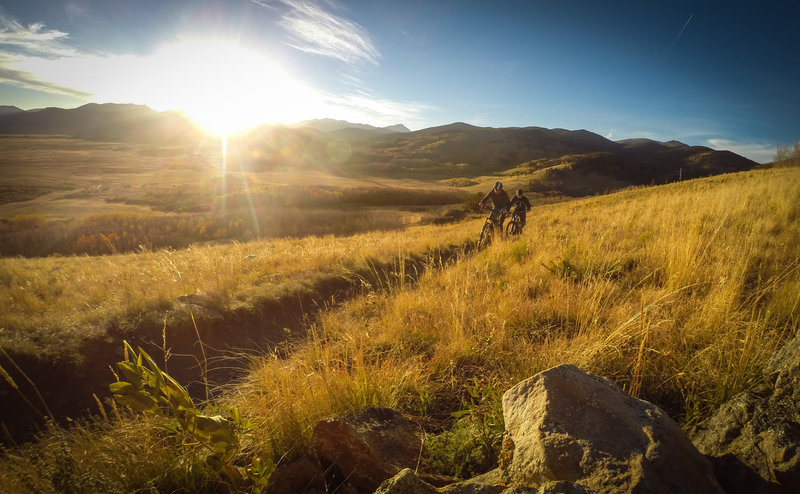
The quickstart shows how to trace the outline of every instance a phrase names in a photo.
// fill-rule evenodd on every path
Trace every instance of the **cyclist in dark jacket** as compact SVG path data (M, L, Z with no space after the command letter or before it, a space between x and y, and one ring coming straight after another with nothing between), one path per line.
M523 189L518 189L515 196L511 199L509 207L510 208L514 207L517 204L521 204L518 213L520 216L521 221L521 225L524 227L526 223L526 212L531 210L531 205L529 200L526 196L525 198Z
M503 188L502 183L498 181L494 185L493 189L478 203L482 206L489 200L491 200L493 207L492 217L499 225L502 230L502 224L504 220L502 213L508 209L511 202L507 193Z

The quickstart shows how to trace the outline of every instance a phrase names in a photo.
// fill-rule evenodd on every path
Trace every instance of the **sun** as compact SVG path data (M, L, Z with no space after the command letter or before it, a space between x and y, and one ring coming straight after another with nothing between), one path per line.
M223 40L187 40L163 47L151 57L151 72L156 79L150 85L152 94L149 101L159 101L158 106L179 109L191 116L198 124L210 131L220 135L232 135L262 123L277 122L287 123L304 119L320 99L316 92L284 70L279 64L260 52L237 43Z

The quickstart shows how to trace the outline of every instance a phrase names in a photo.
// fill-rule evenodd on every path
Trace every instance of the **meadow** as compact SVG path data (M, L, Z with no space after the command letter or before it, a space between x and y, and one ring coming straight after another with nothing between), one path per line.
M529 215L525 233L477 252L466 248L446 262L429 257L431 267L408 277L396 263L397 276L367 277L372 265L391 267L394 259L473 241L481 220L350 236L258 241L98 257L2 260L4 300L19 304L4 313L2 347L55 348L64 333L80 339L83 331L149 311L162 315L181 293L216 293L215 306L222 313L303 287L313 292L315 277L359 275L360 287L353 296L321 309L304 322L303 335L248 359L248 372L238 380L214 389L212 402L198 402L201 409L220 414L233 408L253 426L242 428L230 466L240 474L238 485L205 462L203 447L164 430L158 415L140 415L108 401L98 402L93 417L66 427L51 425L33 442L3 449L0 478L13 492L52 492L87 488L109 492L260 490L273 470L313 452L312 428L319 419L375 406L392 407L416 419L429 434L423 462L446 474L465 476L491 467L502 430L498 398L511 384L557 364L570 363L613 380L627 392L661 406L687 430L704 420L720 403L761 381L760 370L775 349L798 333L800 309L800 168L786 167L730 174L656 187L633 188L615 194L538 206Z
M195 147L111 143L56 136L0 136L3 152L0 163L4 171L4 182L0 189L0 256L42 257L56 255L97 255L147 251L166 248L181 249L191 245L275 238L336 235L396 229L435 221L447 205L457 204L469 197L469 192L448 185L407 179L356 177L320 167L272 166L256 170L248 160L223 158L219 142L211 141Z

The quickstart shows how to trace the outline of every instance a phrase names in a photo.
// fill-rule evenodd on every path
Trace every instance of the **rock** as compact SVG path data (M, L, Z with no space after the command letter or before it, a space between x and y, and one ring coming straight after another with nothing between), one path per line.
M587 374L572 365L562 365L543 372L509 389L503 396L503 410L510 448L510 461L504 461L504 469L509 485L516 487L539 487L553 481L566 481L600 493L722 493L721 489L713 474L710 462L699 453L675 422L656 406L629 396L608 380Z
M360 490L373 491L379 487L383 481L392 477L404 468L415 468L419 461L422 442L422 432L417 425L393 410L382 408L370 408L351 418L337 418L321 421L314 428L316 448L319 455L337 466L348 483Z
M763 371L768 384L740 393L724 404L706 421L693 431L692 439L699 450L711 458L718 479L729 494L762 493L800 493L800 409L797 404L800 391L800 336L774 354Z
M322 467L307 457L304 457L285 466L279 467L273 472L269 479L269 494L290 494L312 492L326 492L325 475Z
M191 311L196 316L204 319L213 320L221 320L225 318L216 307L220 307L221 303L219 297L205 292L178 296L177 301L185 305L187 310Z
M540 489L525 487L508 487L503 484L503 473L500 468L469 480L452 484L441 488L436 488L422 480L410 469L404 469L394 477L386 481L376 490L374 494L592 494L592 491L574 483L563 481L546 483Z
M582 485L566 481L558 481L556 482L548 482L542 485L538 490L538 494L593 494L594 491ZM509 492L505 492L501 494L513 494ZM523 491L517 491L521 494Z
M795 378L800 377L800 335L792 340L776 352L769 360L765 366L764 372L767 376L775 374L782 374L791 378Z
M441 488L436 491L444 494L499 494L503 492L507 489L503 473L499 468L464 481L459 482L448 485Z
M375 494L437 494L437 489L422 480L409 468L405 468L392 478L388 479L381 484L375 492Z
M385 481L375 492L375 494L500 494L506 490L506 486L501 484L502 473L481 475L470 480L451 484L440 488L436 488L421 479L410 469L403 469L394 477ZM531 494L536 494L535 488Z

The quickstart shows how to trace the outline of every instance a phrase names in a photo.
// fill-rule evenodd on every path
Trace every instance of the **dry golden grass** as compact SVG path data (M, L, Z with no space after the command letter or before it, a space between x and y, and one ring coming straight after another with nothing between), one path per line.
M759 171L649 189L635 189L615 195L538 208L529 217L528 225L521 239L504 242L444 270L427 272L418 285L393 291L372 293L324 315L314 328L315 339L299 346L289 359L265 358L254 369L248 381L231 392L230 399L264 424L259 442L278 458L290 451L303 451L309 443L311 426L322 416L347 413L369 405L398 407L408 412L444 416L462 406L466 386L474 380L501 390L548 367L567 362L612 379L632 394L660 404L687 427L706 417L715 406L761 379L759 370L777 346L797 332L800 314L800 230L796 197L800 197L800 169Z
M413 227L403 231L377 232L346 237L312 237L211 246L199 246L177 251L166 250L136 254L96 257L0 258L0 298L3 308L0 312L0 345L15 352L41 354L70 352L82 339L102 335L110 325L120 324L136 327L136 321L149 318L160 321L181 295L203 293L212 295L220 312L258 308L264 301L277 300L289 293L312 293L320 281L351 276L368 271L374 263L387 263L398 257L424 254L430 250L464 243L471 235L471 230L452 225L445 227Z
M426 271L416 283L385 283L344 304L322 313L304 342L256 360L247 380L228 389L223 401L236 405L259 427L245 439L245 452L285 462L310 450L312 426L322 417L351 412L370 405L389 406L423 417L443 419L464 406L467 385L498 390L564 361L612 379L629 392L659 404L687 427L708 416L718 404L761 380L760 369L776 348L799 331L800 312L800 168L784 168L735 174L660 187L634 189L613 195L539 207L529 214L527 229L520 238L502 242L441 269ZM231 307L274 290L291 290L319 276L339 276L369 259L386 258L476 236L479 221L459 225L339 239L314 239L247 244L126 258L125 269L101 266L105 259L73 259L81 273L107 268L91 285L101 293L111 270L138 300L145 291L163 293L154 300L170 301L178 294L199 290L218 291ZM134 487L141 489L176 472L147 455L134 459L128 454L137 447L156 453L169 448L154 430L146 428L90 466L80 465L81 449L94 451L111 430L131 428L127 419L117 425L52 436L27 450L7 450L0 473L12 485L53 485L53 459L38 461L57 445L66 444L77 475L103 475L127 457L126 468L139 473ZM52 267L35 271L51 281L36 284L45 294L56 281ZM120 298L107 313L118 314L127 303ZM185 472L185 486L197 488L198 479ZM173 450L183 465L189 453ZM132 490L133 484L118 480L115 486ZM252 252L254 265L242 260ZM85 303L76 299L60 307ZM37 317L30 300L29 317Z

